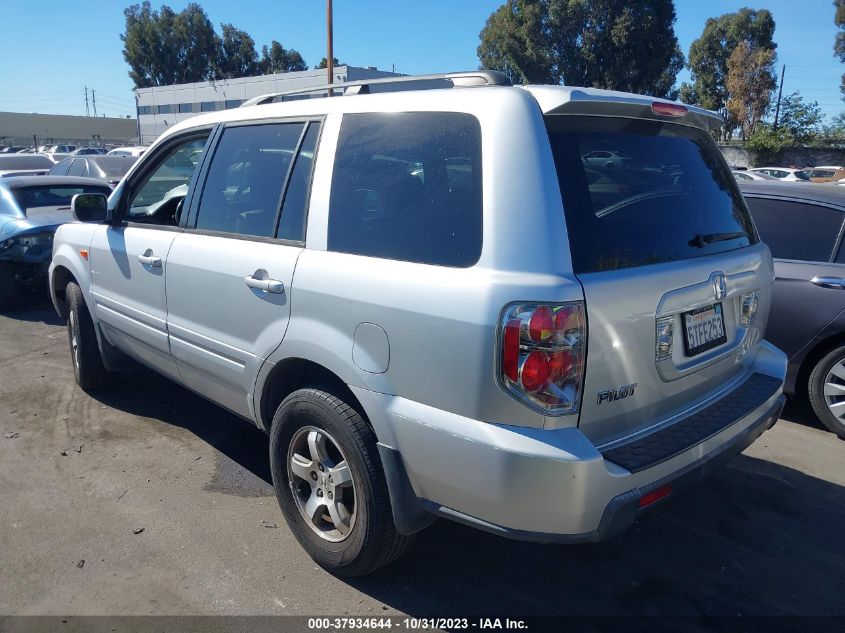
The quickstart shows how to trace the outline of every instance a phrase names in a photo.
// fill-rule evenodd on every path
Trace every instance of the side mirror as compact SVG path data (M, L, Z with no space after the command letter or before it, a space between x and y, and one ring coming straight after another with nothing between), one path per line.
M110 214L107 207L107 198L104 194L98 193L91 193L89 194L78 194L73 196L71 203L71 208L73 215L77 221L99 223L104 222L110 219Z

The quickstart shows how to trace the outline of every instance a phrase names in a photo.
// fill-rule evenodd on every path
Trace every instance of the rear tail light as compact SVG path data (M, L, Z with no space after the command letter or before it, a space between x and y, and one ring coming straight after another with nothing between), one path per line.
M678 117L682 117L688 113L688 109L682 105L673 103L653 102L652 105L652 112L656 115Z
M533 408L545 414L562 415L577 412L583 379L584 355L586 327L582 302L561 304L515 304L506 309L501 322L500 343L500 382L508 392Z

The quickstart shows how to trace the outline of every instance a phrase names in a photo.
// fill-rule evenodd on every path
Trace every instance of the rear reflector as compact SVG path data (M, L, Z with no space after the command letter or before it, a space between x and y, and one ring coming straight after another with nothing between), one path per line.
M672 487L671 484L666 484L642 496L639 500L639 507L644 508L668 496L671 492Z
M688 113L688 109L682 105L669 103L657 102L652 102L652 110L654 114L663 116L682 117Z

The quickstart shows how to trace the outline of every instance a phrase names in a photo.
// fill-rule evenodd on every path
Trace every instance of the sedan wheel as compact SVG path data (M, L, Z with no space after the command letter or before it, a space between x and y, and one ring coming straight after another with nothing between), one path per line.
M820 360L811 373L808 383L808 395L814 411L821 422L841 438L845 439L845 346L833 350Z

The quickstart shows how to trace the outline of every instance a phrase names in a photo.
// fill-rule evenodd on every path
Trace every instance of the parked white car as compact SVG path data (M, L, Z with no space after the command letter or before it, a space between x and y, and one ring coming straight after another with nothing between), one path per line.
M732 173L738 181L755 181L778 180L776 177L763 173L746 170L733 170Z
M139 157L144 154L147 149L146 147L136 146L128 146L126 147L118 147L108 151L107 155L114 156L130 156Z
M790 168L772 167L759 167L746 170L750 173L755 173L768 175L780 180L787 181L809 181L809 175L806 170Z

